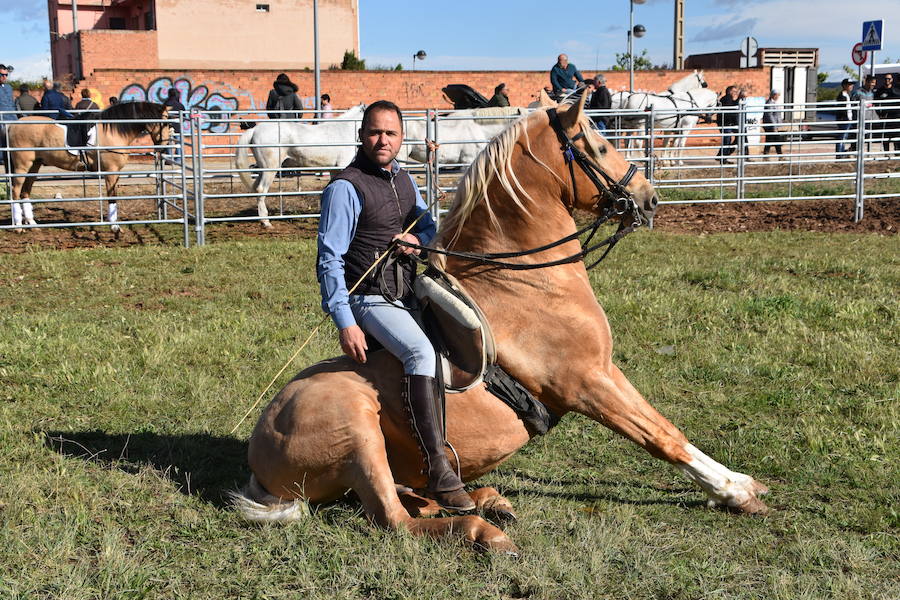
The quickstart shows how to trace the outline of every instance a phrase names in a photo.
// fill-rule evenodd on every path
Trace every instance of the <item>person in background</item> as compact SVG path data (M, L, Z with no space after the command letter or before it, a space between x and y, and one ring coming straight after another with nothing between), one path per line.
M30 94L30 88L25 84L21 84L19 87L19 95L15 102L16 108L21 116L26 116L30 114L39 107L39 102L35 97Z
M119 103L119 98L115 96L111 96L113 97L110 97L108 102L109 106L113 106Z
M491 107L509 107L510 105L508 94L508 89L505 83L499 83L494 89L494 94L486 106Z
M717 155L721 163L728 163L732 162L725 158L736 151L739 116L738 112L733 109L739 106L739 92L737 86L731 85L726 88L724 95L719 100L719 106L730 110L720 112L717 116L722 137L722 143Z
M573 92L577 86L576 81L584 83L584 78L574 64L569 63L568 58L566 54L559 54L557 63L551 68L550 75L551 85L554 93L558 96L567 95Z
M60 90L61 86L59 82L45 80L45 90L40 103L41 110L48 111L58 111L52 115L47 115L58 120L72 119L75 117L67 110L72 108L69 100Z
M7 143L7 138L6 123L17 120L16 107L13 97L13 90L11 85L7 82L9 75L9 69L6 65L0 64L0 111L4 111L0 116L0 147L6 147ZM0 150L0 161L4 166L7 173L10 172L9 167L7 152Z
M591 96L586 107L590 110L607 110L611 108L612 101L610 92L606 86L606 81L605 76L601 74L597 74L593 79L585 80L591 90ZM609 115L594 115L590 117L600 131L608 130L609 120Z
M879 124L880 136L885 154L889 156L891 151L891 144L893 140L895 151L900 152L900 131L891 131L900 127L900 88L895 87L899 82L895 78L894 74L889 73L884 76L884 85L874 92L874 99L880 102L876 109L881 120Z
M778 130L783 123L783 113L779 102L781 94L778 90L772 89L768 98L765 104L762 121L765 134L765 143L763 155L768 155L770 149L774 149L775 154L782 155L782 145L783 139Z
M864 80L863 86L854 92L851 99L860 102L860 110L864 110L865 130L865 141L869 144L868 149L871 150L871 143L873 131L878 117L874 107L874 93L876 85L876 78L872 75L867 75Z
M269 119L294 119L303 118L302 109L302 104L296 93L298 89L297 85L293 83L285 73L280 73L273 83L273 89L269 91L266 107L266 111L298 111L296 112L268 112Z
M82 99L73 107L77 110L86 111L98 111L99 107L91 98L91 91L87 88L82 88L80 94Z
M840 103L836 111L837 125L838 129L843 132L841 136L836 144L835 149L837 159L846 158L846 153L855 151L855 144L851 143L845 144L850 135L848 130L854 126L854 112L852 106L852 92L854 85L854 81L844 78L841 83L841 90L836 97L836 101Z
M330 94L322 94L320 99L321 103L321 119L329 119L334 117L333 107L331 101Z
M180 144L181 126L181 122L186 116L186 109L179 99L179 91L174 88L170 88L167 93L167 97L163 104L169 108L169 118L175 117L177 121L172 128L171 146L166 149L166 153L171 155L177 160L180 158L178 148Z
M361 145L352 163L335 177L322 194L318 236L317 277L320 284L323 309L330 314L338 330L341 347L348 356L359 363L367 362L366 334L377 340L403 364L401 396L412 435L424 460L427 483L426 494L447 510L466 511L476 508L447 457L436 387L436 356L432 344L410 312L416 305L415 295L411 293L415 266L408 254L419 254L417 249L394 245L397 239L423 245L429 244L436 234L436 227L411 174L401 168L396 160L403 141L402 113L394 103L380 99L366 107L359 132ZM381 269L372 277L367 272L384 253L390 253L395 267Z

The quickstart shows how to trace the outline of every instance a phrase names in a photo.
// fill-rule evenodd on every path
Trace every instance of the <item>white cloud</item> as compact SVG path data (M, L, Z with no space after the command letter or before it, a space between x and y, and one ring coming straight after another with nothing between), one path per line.
M52 74L50 54L37 54L18 57L11 59L7 59L14 69L12 79L28 81L38 81L44 77L48 77Z

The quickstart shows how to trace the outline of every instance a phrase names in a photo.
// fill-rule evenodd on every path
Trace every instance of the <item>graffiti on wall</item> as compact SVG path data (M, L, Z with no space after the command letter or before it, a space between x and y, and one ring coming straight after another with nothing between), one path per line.
M203 84L194 86L188 78L179 78L174 81L167 76L153 80L146 88L139 83L132 83L123 88L119 95L120 101L144 101L161 103L167 99L169 90L175 88L178 92L180 101L188 111L195 109L201 109L207 111L223 111L222 118L227 120L229 111L238 110L239 102L235 96L227 96L217 91L211 92L208 86ZM201 125L202 129L217 133L227 132L230 124L204 120ZM186 122L183 127L186 133L190 131L190 123ZM233 94L236 90L227 90Z

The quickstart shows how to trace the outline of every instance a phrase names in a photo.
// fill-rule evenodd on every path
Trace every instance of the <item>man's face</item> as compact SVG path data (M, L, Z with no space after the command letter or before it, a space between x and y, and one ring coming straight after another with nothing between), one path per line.
M568 56L563 54L558 57L558 61L560 66L564 68L568 66Z
M0 83L6 83L9 73L8 69L0 69Z
M736 88L732 88L729 93L730 97L733 99L737 99L739 94L739 90Z
M893 76L889 75L885 75L885 87L889 88L893 87Z
M369 119L364 128L359 131L363 150L367 157L380 167L387 168L400 151L403 137L402 124L397 114L392 110L376 110L369 115Z
M865 81L865 86L867 90L871 90L875 88L876 83L875 79L870 79Z

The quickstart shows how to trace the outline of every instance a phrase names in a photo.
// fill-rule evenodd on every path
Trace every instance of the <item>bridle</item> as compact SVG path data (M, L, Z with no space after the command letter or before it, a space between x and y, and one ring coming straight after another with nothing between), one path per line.
M551 108L547 111L551 126L561 144L560 148L569 169L572 188L572 202L565 204L570 213L574 210L577 196L577 186L574 168L576 163L598 190L598 197L607 199L610 203L593 222L573 233L543 246L515 252L489 253L469 253L429 247L398 240L399 245L462 259L475 263L513 270L531 270L573 263L584 260L593 252L607 245L607 248L597 260L585 267L589 270L596 267L622 238L644 224L636 203L631 193L625 189L638 171L633 163L618 182L579 149L575 146L575 142L585 137L584 129L571 139L565 131L555 108ZM552 249L576 239L589 232L588 238L582 243L582 250L565 258L539 263L511 263L501 259L515 258L532 255ZM628 226L621 222L616 232L600 242L590 245L591 241L601 226L613 217L632 216L631 222ZM599 198L591 209L596 209L600 202Z

